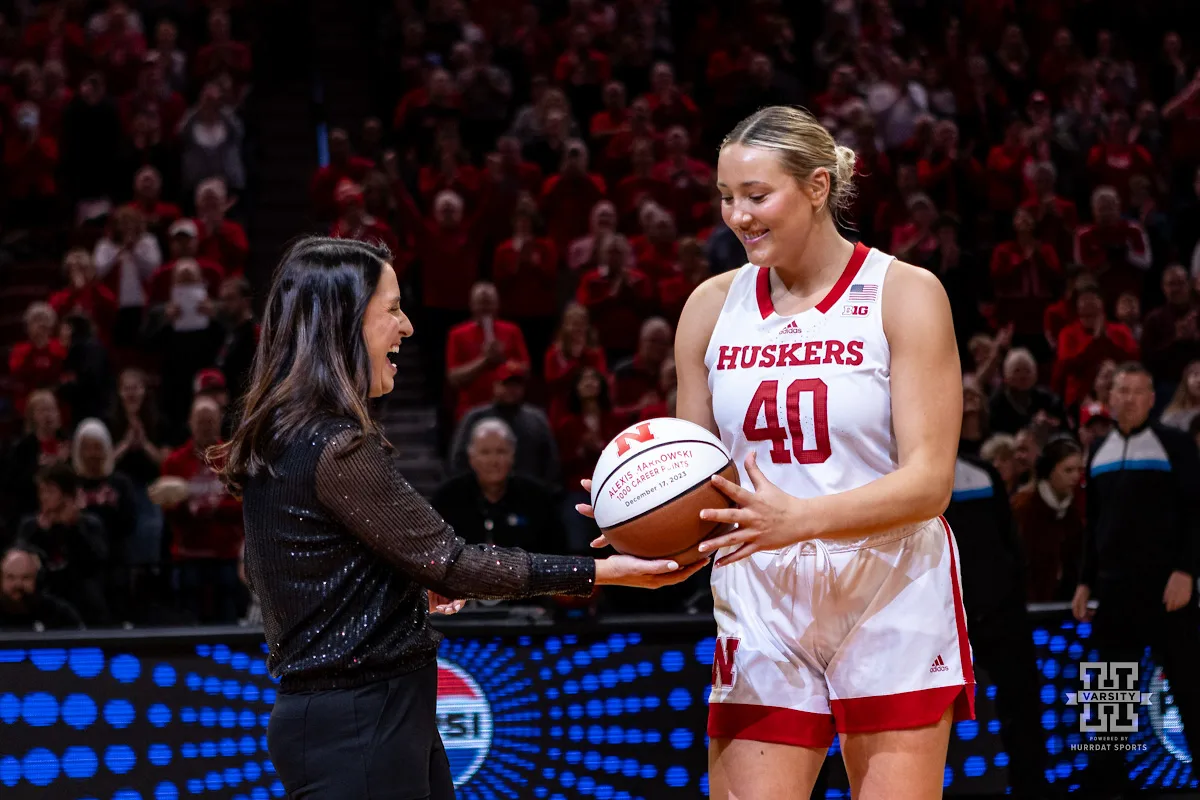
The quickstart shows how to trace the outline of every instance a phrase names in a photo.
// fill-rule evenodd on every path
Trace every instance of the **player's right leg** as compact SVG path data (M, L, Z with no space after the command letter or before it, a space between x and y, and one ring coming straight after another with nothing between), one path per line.
M714 800L808 800L828 751L827 747L803 747L741 739L711 739L709 751L709 797Z
M835 733L822 665L809 648L814 639L810 601L814 577L811 569L800 569L797 562L798 547L778 552L759 552L742 561L713 570L714 610L718 628L713 665L713 685L709 700L709 793L712 800L808 800Z

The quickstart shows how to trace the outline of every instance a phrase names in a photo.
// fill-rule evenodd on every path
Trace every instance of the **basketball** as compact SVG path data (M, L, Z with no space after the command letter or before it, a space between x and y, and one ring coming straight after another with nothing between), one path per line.
M597 524L617 552L645 558L670 558L685 566L703 557L696 548L705 539L721 531L727 526L699 518L702 509L731 507L735 504L711 484L711 475L718 474L736 483L739 475L727 449L717 437L700 425L674 418L655 418L629 427L616 436L602 452L593 475L591 499Z

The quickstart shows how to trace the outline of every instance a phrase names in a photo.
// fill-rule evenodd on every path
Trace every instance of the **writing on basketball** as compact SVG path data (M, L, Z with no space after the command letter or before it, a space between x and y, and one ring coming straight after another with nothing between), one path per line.
M859 367L863 362L864 341L855 339L847 342L834 339L761 345L721 345L718 350L715 368L719 371L738 369L765 368L783 368L809 366L820 364L834 364Z
M609 497L616 500L622 500L632 491L652 478L661 476L667 483L672 482L672 477L677 477L679 470L686 469L694 453L689 449L682 450L672 450L659 455L648 461L644 460L638 463L637 467L628 471L613 481L608 491Z

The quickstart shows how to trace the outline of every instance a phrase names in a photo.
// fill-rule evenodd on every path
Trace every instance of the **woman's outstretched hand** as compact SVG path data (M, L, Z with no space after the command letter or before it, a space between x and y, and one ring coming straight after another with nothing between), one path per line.
M667 559L648 560L628 555L619 554L596 560L596 585L614 585L653 589L680 583L701 570L709 559L703 559L682 567L675 561Z
M581 514L586 517L594 519L594 510L592 505L583 503L575 505L576 510ZM605 536L602 534L591 542L591 547L596 548L604 548L609 544ZM581 487L590 495L592 483L591 479L581 479Z
M461 610L465 605L467 601L463 599L451 600L443 596L432 591L428 591L429 613L433 614L452 615Z

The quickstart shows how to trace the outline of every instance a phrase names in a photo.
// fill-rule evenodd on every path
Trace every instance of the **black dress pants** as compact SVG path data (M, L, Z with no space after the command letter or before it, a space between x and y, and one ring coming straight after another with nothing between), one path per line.
M357 688L306 693L279 693L268 724L268 746L273 765L291 800L454 800L455 796L449 765L436 724L437 672L434 663L410 673Z

